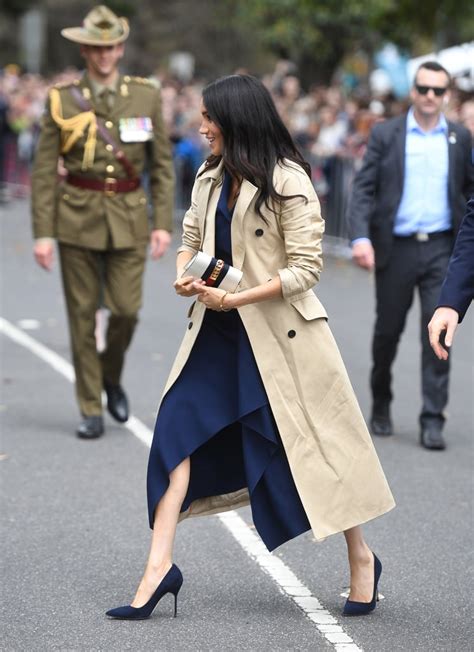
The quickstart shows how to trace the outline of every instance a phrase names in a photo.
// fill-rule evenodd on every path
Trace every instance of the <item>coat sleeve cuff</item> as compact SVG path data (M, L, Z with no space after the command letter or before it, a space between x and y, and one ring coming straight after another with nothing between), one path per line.
M183 244L177 249L177 254L181 253L182 252L189 252L193 254L194 254L198 253L198 249L196 249L190 246Z
M309 287L303 287L289 268L284 268L277 271L281 281L282 294L285 299L289 299L311 288L318 279L312 279L312 283L307 285Z

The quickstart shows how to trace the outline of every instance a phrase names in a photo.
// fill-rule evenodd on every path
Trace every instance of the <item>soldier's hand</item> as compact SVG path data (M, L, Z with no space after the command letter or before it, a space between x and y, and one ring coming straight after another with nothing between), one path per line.
M40 241L35 242L34 249L34 255L37 263L42 267L48 271L51 271L53 265L54 251L54 243L51 241L38 240Z
M161 229L156 229L151 232L150 239L151 256L154 260L158 259L165 254L169 247L171 242L171 235L168 231Z
M429 337L431 346L437 357L441 360L448 360L449 351L440 343L441 332L446 331L445 342L445 346L449 348L451 347L459 319L459 315L457 311L448 307L441 307L436 309L431 320L428 325Z
M375 260L374 250L372 244L367 241L360 241L362 242L355 243L352 247L352 257L355 263L361 267L368 270L372 270L374 268Z

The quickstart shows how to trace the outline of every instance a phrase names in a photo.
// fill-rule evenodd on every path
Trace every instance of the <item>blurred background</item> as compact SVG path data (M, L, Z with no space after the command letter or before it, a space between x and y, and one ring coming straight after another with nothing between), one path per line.
M470 0L325 0L175 0L166 3L149 0L110 0L106 4L119 15L128 17L132 28L122 67L123 72L150 77L162 90L164 118L173 144L177 179L176 202L177 220L187 207L194 174L208 151L197 131L199 123L199 98L204 84L220 75L245 71L260 77L271 91L281 115L312 166L314 185L321 199L327 223L327 234L344 240L346 234L344 214L351 181L363 155L372 124L399 114L407 108L409 90L415 68L425 59L438 59L454 77L452 97L446 111L448 119L461 122L474 133L474 3ZM29 175L45 99L50 85L80 76L82 64L78 47L59 36L62 27L80 25L87 12L97 3L81 0L0 0L0 201L6 203L29 194Z

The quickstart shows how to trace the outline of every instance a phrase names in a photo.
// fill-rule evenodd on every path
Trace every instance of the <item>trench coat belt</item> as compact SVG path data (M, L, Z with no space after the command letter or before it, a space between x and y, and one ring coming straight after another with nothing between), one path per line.
M109 177L102 179L96 179L68 174L66 178L66 182L71 185L84 189L99 191L104 193L109 196L118 193L130 192L135 190L140 186L141 182L139 178L135 178L117 179Z

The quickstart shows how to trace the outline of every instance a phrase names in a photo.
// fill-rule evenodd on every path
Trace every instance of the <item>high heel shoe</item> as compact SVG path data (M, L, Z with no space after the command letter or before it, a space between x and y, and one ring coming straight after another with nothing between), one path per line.
M378 583L382 570L382 565L380 561L374 553L372 553L374 558L374 587L372 600L369 603L353 601L347 599L342 614L344 616L359 616L366 615L375 609L378 598L378 593L377 589Z
M169 593L174 594L174 617L177 617L177 597L183 582L183 577L181 572L177 566L173 564L169 571L162 580L148 602L141 607L137 608L128 605L112 609L106 612L106 615L112 618L130 620L139 620L149 618L154 609L163 596Z

